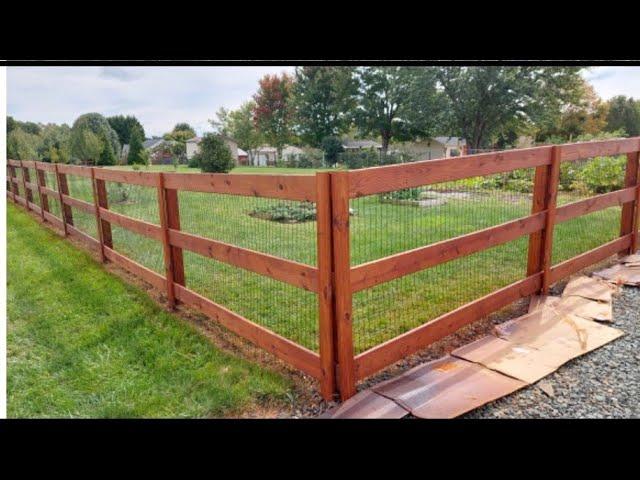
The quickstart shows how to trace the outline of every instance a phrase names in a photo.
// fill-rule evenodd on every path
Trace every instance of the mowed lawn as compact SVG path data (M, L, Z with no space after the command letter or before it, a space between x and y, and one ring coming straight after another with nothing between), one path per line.
M48 230L18 207L9 204L7 208L8 278L7 393L9 417L216 417L235 416L264 404L275 405L284 400L291 388L290 382L278 374L220 351L183 320L162 310L146 293L109 273L86 253Z
M353 312L355 351L361 352L438 316L525 277L528 239L522 239L356 293ZM351 202L351 257L354 265L475 231L528 215L531 208L531 195L480 189L461 182L436 187L445 200L443 204L427 208L386 203L377 195L356 199ZM186 251L184 255L187 286L220 304L313 350L318 350L318 320L316 295L278 281ZM179 192L181 227L184 231L316 266L316 223L283 224L253 217L249 214L257 207L293 202L259 198L194 192ZM557 263L616 238L619 229L620 207L615 207L567 222L557 227L553 260ZM159 223L155 189L143 187L124 187L108 183L110 209L154 223ZM163 273L162 250L159 243L113 226L114 248L152 269ZM71 195L92 201L91 185L83 179L70 179ZM95 236L95 218L74 211L76 225ZM244 172L283 173L282 169L263 167L245 167ZM578 199L563 193L558 202L565 203ZM299 173L314 173L306 169L286 169Z

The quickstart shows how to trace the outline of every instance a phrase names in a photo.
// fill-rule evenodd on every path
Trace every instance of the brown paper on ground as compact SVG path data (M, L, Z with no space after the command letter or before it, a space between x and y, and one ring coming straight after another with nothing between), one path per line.
M524 382L508 377L473 363L450 356L445 357L419 366L382 385L375 385L372 390L395 401L407 409L415 416L421 418L454 418L526 386Z
M630 264L635 264L640 265L640 254L634 254L622 258L620 261L621 263L629 265Z
M393 401L370 390L366 390L360 392L346 401L341 405L326 412L317 418L348 419L371 419L375 418L386 419L398 419L406 416L409 412Z
M521 345L493 336L488 336L452 351L452 355L481 365L527 383L532 384L552 373L569 360L566 354L557 355L553 352L542 352L534 348L525 345Z
M624 284L632 286L640 286L640 267L630 267L630 266L618 264L598 272L595 272L594 275L616 284Z
M616 288L608 284L602 279L583 276L579 276L568 282L562 294L563 298L571 296L577 296L601 302L611 303L613 294L615 292Z
M556 303L552 308L556 309L559 314L573 314L586 319L604 322L613 322L612 303L604 303L577 296L570 296L568 297L563 297L560 302Z
M556 305L561 301L561 297L541 295L532 295L530 301L529 309L528 312L530 313L535 311L541 308L545 308L552 307Z

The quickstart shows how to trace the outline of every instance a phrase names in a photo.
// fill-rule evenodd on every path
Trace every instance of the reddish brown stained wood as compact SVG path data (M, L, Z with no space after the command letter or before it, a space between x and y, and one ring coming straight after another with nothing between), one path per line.
M449 181L510 171L515 169L535 167L549 164L551 147L544 146L532 148L465 156L436 160L431 160L362 169L350 171L350 197L357 197L396 190Z
M96 215L95 206L83 200L78 199L62 194L61 196L64 204L76 208L92 215Z
M105 182L104 180L100 180L96 178L94 172L94 177L93 179L95 186L99 208L98 213L100 217L101 226L100 230L103 247L107 247L113 249L113 244L111 226L109 222L103 219L100 209L108 209L108 195ZM105 255L106 257L106 250Z
M639 181L638 177L640 168L640 152L627 153L627 162L625 176L625 187L635 188L639 185ZM633 233L634 229L636 211L635 196L632 201L624 205L622 209L621 218L620 236L624 236ZM635 252L630 245L629 251L625 252L628 254L636 253Z
M49 204L48 197L44 192L43 194L43 189L46 188L46 177L43 171L36 167L36 174L38 186L38 193L40 201L42 214L42 220L45 221L44 213L49 211Z
M98 240L83 232L78 229L72 225L67 225L67 230L69 235L77 238L87 245L89 247L96 250L100 250L100 244Z
M334 283L334 310L336 334L336 345L338 368L337 382L339 387L341 399L346 400L356 393L355 384L356 380L353 347L352 316L352 297L350 277L350 235L349 224L350 220L349 207L349 172L331 172L333 259Z
M632 201L636 190L632 188L625 188L625 189L607 193L563 205L557 208L556 224L568 221L574 218L615 206L619 206Z
M549 174L549 168L547 165L536 167L535 173L533 194L532 201L532 214L536 214L546 210L545 200ZM543 230L530 235L528 249L527 272L528 277L542 270L542 258L543 236Z
M315 177L310 175L274 175L214 174L195 174L165 173L165 187L169 189L176 189L186 191L206 192L293 200L315 202L316 198L316 192Z
M335 336L333 308L332 251L331 182L330 172L321 172L316 174L317 190L317 202L316 206L317 228L318 287L319 325L319 348L322 371L321 388L322 397L326 400L331 400L336 391L335 372L336 367L335 354Z
M28 184L30 179L29 176L29 172L27 168L23 166L23 162L20 160L20 166L22 173L22 181L24 192L25 198L26 200L25 205L28 211L30 209L29 204L33 202L33 198L31 190L27 188L27 182Z
M31 168L35 169L37 165L37 162L33 161L23 160L21 162L23 168Z
M543 276L541 293L547 295L551 284L550 277L551 260L552 256L556 214L557 196L559 184L560 170L561 147L554 146L552 150L552 161L549 172L548 187L547 187L545 203L547 214L543 235L542 256L542 270Z
M64 229L64 226L62 220L58 217L49 212L44 211L44 214L45 220L50 223L54 226L62 230Z
M358 380L363 379L403 358L416 352L426 347L434 342L455 332L461 328L482 318L518 300L534 293L541 288L542 274L538 273L521 280L450 312L360 354L355 359Z
M632 238L630 234L607 243L589 251L558 264L551 268L550 277L550 282L554 283L589 266L604 260L612 256L625 251L630 247Z
M99 210L101 219L102 221L114 224L138 234L160 241L162 241L162 234L161 227L141 220L126 216L101 207Z
M308 265L233 245L180 231L169 230L169 240L170 244L241 268L282 281L311 292L318 292L317 269Z
M34 191L36 191L38 188L36 184L29 181L25 181L24 184L25 184L25 188L31 192Z
M59 192L48 187L44 186L40 188L40 192L46 197L50 197L48 196L54 197L57 201L59 198Z
M19 160L8 159L7 161L8 165L15 167L20 167L21 165Z
M138 185L152 187L157 187L157 174L153 172L143 172L127 171L98 168L95 172L95 178L105 181Z
M100 245L99 247L101 260L104 264L106 261L104 246L104 236L102 230L102 223L100 213L100 208L95 178L95 170L93 167L91 170L92 175L91 179L93 202L93 212L95 216L96 220L96 226L97 230L98 238Z
M75 165L63 164L56 164L59 173L61 174L79 176L89 178L91 178L91 167Z
M176 297L183 303L202 312L228 329L273 354L277 357L317 379L322 379L322 373L319 355L267 329L192 291L181 285L176 285Z
M396 254L353 267L351 271L351 289L355 292L413 273L518 239L522 236L542 230L545 224L546 212L541 212L534 215L475 232Z
M59 200L61 208L62 215L62 219L65 226L64 231L66 236L68 233L67 225L73 225L73 215L71 207L69 205L65 205L63 201L63 195L69 195L69 192L66 174L65 173L61 173L60 169L62 165L55 163L56 173L56 177L58 185L58 192Z
M166 183L164 184L166 207L167 228L174 230L180 230L180 223L179 206L178 191L174 189L166 189ZM173 276L174 282L181 285L185 286L185 274L182 248L171 246L171 254L173 269Z
M36 168L39 170L46 171L54 173L55 172L55 168L54 164L50 163L40 162L35 162L36 164Z
M175 291L173 271L173 265L171 255L171 248L169 240L169 232L167 218L167 212L163 174L159 173L157 176L157 196L159 208L159 215L162 233L163 255L165 269L167 293L167 297L170 308L175 308Z
M149 269L121 254L109 247L105 246L104 249L106 258L132 273L133 274L141 278L158 289L164 291L166 288L166 281L164 277L154 271Z
M640 151L640 137L633 137L631 138L588 142L568 144L561 145L561 161L572 161L600 156L613 156L628 153Z
M39 205L35 203L29 202L28 204L29 210L30 210L38 214L42 217L42 211L40 206Z
M640 245L640 231L639 233L640 225L640 180L636 190L636 194L635 201L636 211L633 220L633 225L631 242L631 246L630 248L632 252L638 252Z

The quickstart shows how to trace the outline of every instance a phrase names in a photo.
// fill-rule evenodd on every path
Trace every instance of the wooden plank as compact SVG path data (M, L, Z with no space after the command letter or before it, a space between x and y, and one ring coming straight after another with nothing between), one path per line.
M29 202L28 207L29 205L29 210L31 210L36 213L42 217L42 211L39 205L35 203Z
M600 156L613 156L640 151L640 137L631 137L633 138L617 139L577 143L567 144L561 145L561 161L573 161Z
M100 207L99 212L102 221L114 224L138 234L160 241L162 241L162 232L160 226L137 219L123 215L107 209Z
M139 277L156 288L164 291L166 287L166 281L164 277L156 272L132 260L109 247L105 246L104 250L106 258L133 274Z
M549 167L547 165L536 167L535 173L533 194L532 201L532 215L537 214L546 210L545 203L549 172ZM539 231L531 234L529 240L528 250L527 271L526 275L530 276L542 270L542 259L543 231Z
M219 174L215 173L195 174L165 173L165 187L169 189L176 189L186 191L206 192L261 197L316 202L316 192L315 177L308 175L269 175Z
M106 181L113 182L146 186L155 188L157 185L157 174L153 172L144 172L128 171L100 168L96 168L95 174L95 178Z
M204 256L211 258L284 282L311 292L318 292L317 268L301 263L233 245L184 232L170 229L169 234L169 242L173 246L192 251Z
M226 328L276 356L296 368L317 379L322 379L322 374L319 355L267 329L192 291L181 285L176 285L176 296L182 303L203 313Z
M171 247L169 239L169 232L167 218L166 198L165 194L163 173L157 174L157 194L158 208L162 234L163 256L165 269L166 285L167 298L170 308L175 308L175 291L173 269L173 264L171 256Z
M39 190L38 189L38 185L29 181L25 181L24 184L26 189L30 191L30 192Z
M542 257L542 272L543 276L541 293L544 295L548 294L551 283L550 278L550 273L555 225L558 187L559 189L560 169L561 147L555 146L552 149L552 163L550 167L548 184L545 203L547 215L543 234Z
M20 204L26 207L26 201L23 197L17 196L15 196L15 201Z
M95 206L83 200L77 199L68 195L61 194L63 204L76 208L85 212L92 215L96 215Z
M21 163L23 168L28 168L35 169L37 164L35 161L22 160Z
M19 160L8 159L7 161L8 165L12 166L13 167L20 167L21 165Z
M55 199L59 199L59 192L48 187L44 186L40 187L40 193L44 195L44 196L48 196L55 197Z
M35 162L36 164L36 169L38 170L45 171L53 173L55 173L55 168L54 164L50 163L42 162Z
M475 232L396 254L353 267L351 271L351 284L352 292L356 292L409 274L485 250L517 239L525 235L542 230L545 224L546 212L541 212L536 214Z
M78 238L80 240L88 246L93 249L100 250L100 244L98 240L76 228L75 226L71 225L67 225L67 231L70 236Z
M352 304L352 297L350 277L350 239L349 184L350 176L349 172L331 172L332 213L332 223L334 287L334 310L336 334L336 347L338 367L337 381L342 401L352 397L356 392L355 384L356 378L353 347Z
M614 240L582 254L567 260L552 267L550 274L550 282L554 283L570 275L619 253L622 253L630 247L632 239L630 234Z
M167 228L174 230L180 230L180 223L179 206L178 191L174 189L166 189L166 182L164 185L167 216ZM173 268L173 279L175 283L185 286L185 275L183 253L181 248L175 246L171 246L171 253Z
M632 202L635 194L635 188L625 188L625 189L598 195L585 199L563 205L557 208L556 224L568 221L574 218L598 211L615 206L620 206L628 202Z
M537 273L454 310L360 354L355 359L357 378L361 380L407 356L412 354L472 323L520 299L539 291L542 283L542 273Z
M56 178L58 186L57 190L62 214L62 218L64 229L65 237L68 233L67 225L73 225L73 217L72 210L70 206L64 204L63 199L63 195L69 195L69 190L67 181L66 174L60 172L61 164L55 163L55 170Z
M635 200L636 210L633 221L633 227L631 237L631 244L630 248L632 252L638 252L640 248L640 184L640 180L636 190L636 195Z
M46 187L46 176L44 172L40 169L36 167L36 174L38 186L38 193L40 201L42 213L42 220L45 221L44 213L49 211L49 200L47 195L43 193L42 189Z
M50 223L54 226L62 230L64 229L64 227L62 219L56 216L49 212L44 211L44 217L46 221Z
M640 182L638 177L640 168L640 152L627 153L627 162L625 176L625 187L634 188L638 186ZM620 236L624 236L634 232L636 209L635 196L632 201L622 206L621 219ZM636 253L632 245L626 253L629 254Z
M57 164L58 172L62 174L69 175L79 176L89 178L91 178L91 167L75 165L65 164Z
M30 209L29 204L33 202L33 198L32 191L26 187L30 180L29 169L23 166L23 162L21 160L20 165L21 163L22 179L22 183L24 191L24 195L26 200L25 205L28 211Z
M102 222L100 212L100 207L95 177L95 168L92 168L91 171L92 175L91 179L94 214L96 219L96 228L100 245L100 254L101 260L104 264L107 259L106 259L104 247L104 235L102 229Z
M319 336L319 349L322 372L321 387L321 393L324 399L328 401L332 400L336 389L335 372L336 368L335 353L335 334L333 308L333 283L332 266L333 262L332 241L331 177L329 172L320 172L316 174L317 187L316 202L318 277Z
M434 160L430 160L401 164L367 168L350 172L350 187L349 194L351 198L432 184L510 171L517 169L536 167L550 164L551 145L532 148L463 156Z
M98 213L101 218L101 226L100 231L102 236L101 240L103 244L103 250L106 247L113 249L113 244L111 227L110 223L102 218L100 208L108 209L108 196L105 181L97 179L94 171L94 180L99 208Z

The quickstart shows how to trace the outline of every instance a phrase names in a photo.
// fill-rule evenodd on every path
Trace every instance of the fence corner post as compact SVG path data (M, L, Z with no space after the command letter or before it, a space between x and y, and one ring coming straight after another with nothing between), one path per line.
M631 243L628 249L623 252L624 255L635 253L638 248L638 217L640 214L640 205L638 199L640 195L640 181L639 177L640 173L640 152L635 152L627 153L627 161L625 175L624 188L636 187L636 193L632 202L626 203L622 206L620 236L622 237L631 234Z
M332 221L334 286L334 309L336 330L337 369L337 381L342 401L352 397L356 392L356 377L354 357L353 331L352 324L352 294L350 276L350 237L349 224L350 220L349 201L349 171L331 172Z
M164 183L164 177L162 172L157 173L157 191L158 209L162 233L163 254L165 270L166 289L168 304L171 309L175 309L175 296L174 273L173 259L171 253L171 249L168 224L167 205Z
M318 296L319 332L319 351L323 378L320 387L323 398L328 401L332 400L336 390L336 355L334 315L333 255L331 192L331 176L329 172L316 172L316 205L317 239Z

